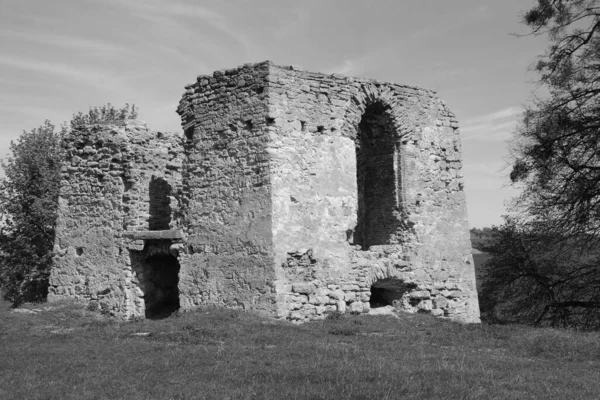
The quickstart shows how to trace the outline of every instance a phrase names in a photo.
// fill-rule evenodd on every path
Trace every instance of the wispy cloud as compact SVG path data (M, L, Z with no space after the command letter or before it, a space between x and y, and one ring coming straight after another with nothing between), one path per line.
M488 114L469 119L463 122L461 129L463 139L467 140L492 141L498 141L503 142L510 138L516 127L518 122L518 116L524 111L519 107L509 107Z
M463 170L464 175L468 178L468 182L472 185L471 189L484 190L499 189L505 186L508 182L507 164L501 160L498 160L493 162L469 163L465 163Z
M386 38L387 41L379 42L377 46L370 47L362 53L347 58L337 64L324 69L325 72L332 73L339 73L343 75L353 75L358 76L378 67L382 63L394 58L398 53L414 53L416 50L427 46L429 42L434 41L452 28L448 26L432 28L430 25L407 33L399 38Z
M78 67L68 63L51 62L8 55L0 55L0 66L19 69L49 75L53 75L62 79L67 82L78 82L104 90L121 91L127 87L126 81L121 77L106 70L96 70L88 66L82 67Z
M352 60L348 59L337 65L330 68L326 72L332 73L336 73L344 75L359 75L364 69L363 63L361 59L356 59Z
M35 120L43 121L51 116L56 114L56 110L51 106L47 107L43 107L31 105L23 104L1 104L0 102L1 107L0 112L0 116L16 115L23 116L31 117L33 116Z
M185 35L178 35L183 39L197 35L197 27L204 25L211 27L235 42L247 54L255 50L255 46L244 32L237 29L235 24L216 11L196 4L184 3L174 0L91 0L105 4L107 3L128 10L131 15L154 23L161 27L160 32L176 31ZM193 22L193 26L186 26L186 22Z
M352 76L359 76L367 72L376 65L383 60L386 55L389 54L390 48L387 46L381 46L372 49L360 55L343 60L341 63L324 69L324 72L329 73L335 73Z
M69 35L54 34L46 32L42 33L31 31L20 31L3 28L0 31L0 36L7 38L12 38L23 39L28 41L55 47L60 47L69 50L85 50L87 54L103 55L106 53L127 53L130 57L132 53L132 48L127 48L123 46L101 40L91 39Z

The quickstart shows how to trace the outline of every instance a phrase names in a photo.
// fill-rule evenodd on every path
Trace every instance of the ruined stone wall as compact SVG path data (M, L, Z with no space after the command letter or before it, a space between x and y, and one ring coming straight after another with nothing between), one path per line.
M126 235L127 231L151 229L154 221L158 219L162 225L177 226L177 220L164 217L165 209L177 216L178 205L175 198L181 186L180 168L183 157L180 138L176 135L151 131L142 123L133 120L81 126L69 134L64 143L67 159L63 166L55 245L56 259L50 278L49 301L70 297L94 302L105 311L124 317L139 315L144 315L143 291L131 263L131 251L142 251L145 243L133 241ZM158 197L161 203L160 210L152 209L152 197ZM162 183L158 191L152 187L157 181Z
M328 311L369 311L371 295L407 311L426 312L462 321L479 321L467 222L457 121L445 105L429 90L356 78L307 72L293 67L280 67L267 62L199 77L197 83L189 85L178 110L188 139L183 224L186 228L189 258L182 261L182 275L194 304L222 304L264 309L274 300L277 316L299 321L321 317ZM251 166L255 166L256 182L252 179Z
M181 197L182 185L181 171L184 155L181 136L168 133L149 131L143 129L130 135L131 156L125 169L124 180L126 194L124 200L126 206L127 216L125 222L125 229L129 231L154 230L165 230L179 228L180 209L179 198Z
M270 171L267 150L271 122L267 115L267 79L269 64L261 63L224 71L217 71L213 75L199 76L196 82L187 86L178 110L186 136L185 150L187 159L183 171L184 187L182 225L186 237L187 253L182 256L180 277L181 303L185 309L204 304L224 305L272 312L274 271L272 252Z
M75 296L96 303L110 312L125 317L144 315L154 317L180 308L189 309L202 305L217 305L257 310L298 322L323 317L329 312L368 312L370 308L388 304L408 312L422 312L471 323L480 320L466 214L458 125L454 116L431 90L364 79L315 73L265 62L199 76L195 82L187 86L177 111L182 118L183 137L149 131L145 126L134 121L87 126L73 132L65 142L68 158L63 170L56 244L56 267L52 270L49 300Z
M269 78L269 115L274 119L276 132L270 143L273 201L273 246L278 275L278 313L297 321L317 317L327 311L368 311L373 288L389 287L391 292L401 293L394 304L407 311L429 312L458 320L475 321L479 318L462 180L458 126L454 116L432 92L424 89L355 78L306 72L298 69L272 66ZM303 273L296 275L298 261L310 249L310 277Z

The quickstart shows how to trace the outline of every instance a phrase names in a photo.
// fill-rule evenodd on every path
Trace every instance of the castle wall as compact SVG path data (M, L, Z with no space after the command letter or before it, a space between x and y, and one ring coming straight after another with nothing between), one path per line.
M56 241L56 265L51 274L49 300L73 297L91 301L115 315L159 317L178 309L190 309L202 305L216 305L256 310L298 322L323 317L329 312L363 312L385 304L410 312L422 312L471 323L480 320L466 214L458 123L444 103L430 90L364 79L321 74L265 62L199 76L194 84L188 85L177 110L182 119L183 137L154 132L134 121L87 126L74 131L65 141L68 159L63 169Z
M68 157L62 168L62 175L55 243L55 264L50 275L49 301L65 298L75 298L92 302L107 312L126 317L144 315L143 291L131 260L132 253L141 252L144 248L144 241L133 242L127 235L128 231L151 229L151 224L176 225L177 221L164 217L165 211L176 216L178 207L175 198L181 185L180 167L183 155L178 135L149 131L143 123L128 121L82 126L70 133L63 143ZM162 182L157 190L154 182Z
M272 66L269 78L269 115L276 127L269 146L272 180L273 208L273 252L277 269L278 315L295 320L315 318L329 311L369 311L372 287L382 280L396 280L397 291L402 291L395 304L406 311L424 312L470 322L479 320L462 178L458 126L454 116L433 92L418 88L347 77L306 72L298 69Z
M209 76L199 76L195 83L187 86L178 111L181 116L186 138L185 149L187 159L183 171L184 187L182 223L188 252L181 257L180 287L181 307L188 308L205 304L230 306L272 312L274 301L274 272L272 251L270 170L267 146L270 139L270 121L267 117L267 87L268 63L261 63L215 73Z

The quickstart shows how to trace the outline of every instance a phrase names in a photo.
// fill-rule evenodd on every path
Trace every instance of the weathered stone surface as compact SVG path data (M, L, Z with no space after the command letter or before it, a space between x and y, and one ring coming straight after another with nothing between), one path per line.
M169 246L181 237L178 227L179 205L183 156L181 139L178 135L152 131L139 121L125 121L84 126L72 132L63 143L69 157L63 166L55 245L56 259L50 276L49 301L70 297L96 302L103 311L125 317L144 315L146 309L143 296L146 282L140 280L144 263L135 254L144 252L147 239L157 239L166 254L170 253ZM146 249L148 256L153 251Z
M426 312L466 322L478 322L479 315L466 213L458 125L453 113L430 90L365 79L315 73L265 62L200 76L187 87L178 107L184 133L182 140L151 133L140 125L89 127L69 139L70 157L64 168L56 249L59 254L51 281L51 299L71 296L104 302L117 316L141 315L150 296L154 306L167 297L186 310L205 304L252 309L296 321L323 317L326 311L363 312L385 304L408 312ZM166 262L177 275L164 275L167 282L177 277L177 282L162 286L148 270L158 259ZM168 201L152 202L152 189Z
M306 294L310 294L314 292L315 290L315 285L311 283L307 283L301 282L303 283L294 283L292 286L292 291L295 293Z

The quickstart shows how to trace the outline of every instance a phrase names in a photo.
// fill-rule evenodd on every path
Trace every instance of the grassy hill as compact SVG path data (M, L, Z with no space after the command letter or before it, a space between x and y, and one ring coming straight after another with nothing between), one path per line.
M158 321L144 320L126 323L115 322L70 303L29 305L27 311L11 312L5 303L0 311L0 399L391 399L597 399L600 392L600 334L519 326L461 325L423 315L400 314L396 316L334 315L326 320L299 325L264 318L254 314L222 309L204 309Z

